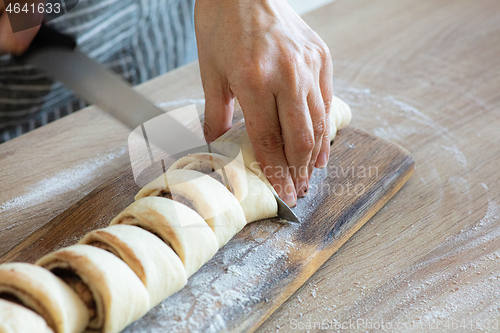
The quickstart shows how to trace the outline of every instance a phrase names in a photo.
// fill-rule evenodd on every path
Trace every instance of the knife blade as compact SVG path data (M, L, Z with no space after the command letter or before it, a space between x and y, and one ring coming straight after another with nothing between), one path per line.
M78 50L75 43L68 42L60 43L65 36L60 34L44 25L43 24L30 49L23 55L23 59L29 63L45 71L63 83L79 97L109 113L128 127L134 129L148 121L165 113L141 95L131 88L129 84L117 75L105 69L99 64L89 58ZM170 119L162 122L162 134L169 140L161 140L153 143L171 156L197 148L206 146L206 142L179 123L167 114ZM55 34L59 35L59 44L55 45ZM46 43L45 40L51 40L51 43Z
M300 220L287 204L275 193L273 192L275 199L276 197L278 208L278 217L288 222L295 223L300 223Z
M149 150L151 142L172 157L178 157L194 152L210 152L211 148L204 140L190 131L138 93L125 81L117 75L109 71L79 51L75 41L70 37L62 34L42 24L39 32L28 49L18 60L29 63L43 70L60 81L78 96L90 103L94 104L114 117L133 130L141 127ZM278 206L278 216L290 222L301 223L290 207L275 194ZM146 135L144 124L154 118L162 118L161 126L156 126L154 133Z

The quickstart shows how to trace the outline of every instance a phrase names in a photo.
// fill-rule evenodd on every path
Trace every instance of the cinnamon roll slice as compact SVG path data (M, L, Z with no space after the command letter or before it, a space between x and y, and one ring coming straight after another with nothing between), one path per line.
M16 303L34 311L43 318L48 326L56 333L79 333L83 331L89 322L89 312L85 305L75 292L65 283L59 278L44 268L34 265L26 263L9 263L0 265L0 299ZM33 321L40 321L32 317L24 323L17 323L20 325L36 325ZM10 310L13 314L20 315L19 309L10 307ZM4 316L3 310L0 313ZM12 322L11 326L16 324Z
M253 147L250 141L246 128L244 119L241 119L233 125L231 129L230 129L210 144L211 146L223 155L228 156L233 156L236 152L235 144L240 148L243 159L244 165L255 174L268 186L271 191L275 191L262 170L259 163L256 158Z
M129 324L143 316L149 309L149 295L144 285L135 273L121 260L114 255L102 249L87 245L74 245L56 251L41 258L36 264L49 270L63 280L74 289L89 309L90 315L90 321L85 332L95 332L110 333L119 332Z
M136 200L142 198L150 196L156 196L170 198L187 206L193 209L204 219L214 232L220 248L224 245L238 232L246 225L245 215L240 204L233 194L223 185L211 177L196 171L190 170L173 170L166 173L144 187L136 196Z
M115 225L102 229L93 231L85 236L79 243L97 247L112 253L125 262L136 274L141 280L145 286L149 294L151 308L182 288L187 282L187 278L186 271L182 262L174 251L163 241L153 234L139 227L128 225Z
M42 317L33 311L18 304L0 298L0 333L54 333L54 331L50 328Z
M214 255L218 249L218 243L214 233L201 216L191 209L184 205L169 199L158 197L146 197L136 201L129 206L111 222L111 226L122 225L130 225L142 228L156 235L172 248L179 257L183 264L188 277L194 273Z
M235 159L233 159L214 153L197 153L182 157L171 166L168 171L180 169L197 171L208 175L227 187L233 194L240 203L244 211L247 223L263 219L277 216L277 203L271 191L262 180Z

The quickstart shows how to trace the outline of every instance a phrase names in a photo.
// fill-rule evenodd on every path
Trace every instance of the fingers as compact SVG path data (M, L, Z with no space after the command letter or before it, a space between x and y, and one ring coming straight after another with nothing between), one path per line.
M207 142L212 142L227 131L231 126L234 108L234 98L228 84L223 80L219 74L208 69L206 70L200 65L201 74L204 92L205 94L205 107L204 130L205 138Z
M311 153L311 158L308 167L308 175L309 179L310 179L318 158L323 144L323 139L325 134L326 128L325 108L319 86L319 83L317 87L311 91L308 96L308 103L309 111L312 123L313 132L314 136L314 147Z
M248 134L253 146L258 163L259 162L264 173L280 197L291 207L296 206L297 196L294 185L288 168L288 164L283 145L283 140L281 136L281 130L275 98L273 94L269 92L265 93L254 93L244 92L238 95L239 102L245 114L245 121Z
M328 162L330 150L330 126L331 108L331 104L333 97L333 66L331 56L327 46L324 44L324 51L322 60L323 64L320 71L319 82L322 99L324 105L325 131L322 140L321 148L315 164L316 168L325 168Z
M285 154L290 170L291 177L295 186L298 197L302 197L307 193L309 185L308 184L309 176L308 169L315 143L314 131L306 96L302 96L300 93L294 97L289 94L281 94L277 96L277 103L279 118L281 126Z
M321 146L315 163L315 167L321 169L325 168L328 163L330 151L330 116L331 102L327 102L329 103L325 103L324 112L325 110L325 130L321 140Z

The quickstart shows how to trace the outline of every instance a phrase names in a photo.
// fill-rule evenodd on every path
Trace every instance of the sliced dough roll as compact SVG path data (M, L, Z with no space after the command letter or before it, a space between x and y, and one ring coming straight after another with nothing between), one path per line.
M182 157L169 168L169 171L178 169L193 170L209 175L227 187L239 201L244 211L247 222L251 222L267 218L274 217L277 215L277 202L270 190L262 180L235 159L233 159L214 153L197 153Z
M178 202L182 203L196 211L207 223L213 231L221 248L224 245L238 232L246 225L246 219L242 208L238 201L230 191L223 185L214 179L197 171L187 170L173 170L161 176L144 187L136 196L136 200L142 198L149 196L160 196L173 199Z
M128 225L114 225L104 229L96 230L86 235L79 243L94 246L105 250L114 254L121 259L134 271L144 284L149 294L151 308L155 306L169 296L181 289L187 282L187 278L186 271L181 261L175 252L161 239L144 229Z
M51 271L61 278L73 288L91 311L91 317L86 331L108 333L119 332L129 324L143 316L149 309L149 295L144 285L135 273L121 260L114 255L104 250L89 245L74 245L56 251L41 258L37 264Z
M241 151L243 157L244 165L261 179L268 187L272 191L276 193L274 189L267 179L262 170L259 163L257 162L255 154L247 132L244 119L241 119L236 123L225 133L210 144L215 150L226 156L236 156L235 146L230 144L236 144Z
M89 322L89 312L84 304L73 290L59 278L44 268L35 265L24 263L9 263L0 265L0 298L10 300L22 305L34 311L44 318L48 326L57 333L79 333L83 331Z
M111 222L112 226L123 224L136 226L144 229L154 234L163 240L166 244L172 248L179 257L183 264L187 277L191 276L195 272L213 256L219 248L217 240L212 230L198 213L182 204L169 199L158 197L146 197L136 201L129 206Z
M0 299L0 333L54 333L54 331L48 327L47 323L41 316L25 307L12 302Z
M349 106L343 101L339 98L333 95L330 114L331 118L330 123L330 141L333 141L336 135L337 131L345 127L350 123L351 119L351 110Z
M236 144L241 150L245 166L262 179L271 190L274 191L271 185L267 180L265 175L256 159L255 154L246 129L244 119L242 119L235 124L225 133L213 142L211 144L212 147L222 154L228 156L236 156L239 152L235 150L234 146L226 143ZM347 126L351 119L351 111L349 106L339 98L334 96L331 103L330 122L330 141L333 141L337 131Z

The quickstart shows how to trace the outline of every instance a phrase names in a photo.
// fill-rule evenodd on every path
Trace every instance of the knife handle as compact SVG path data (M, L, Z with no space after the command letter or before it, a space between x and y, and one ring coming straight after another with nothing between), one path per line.
M41 51L48 48L62 48L71 50L75 49L77 45L75 40L71 37L60 33L44 24L43 23L40 27L39 31L32 42L27 51L20 56L15 57L15 59L25 62L26 59L30 57L34 53Z

